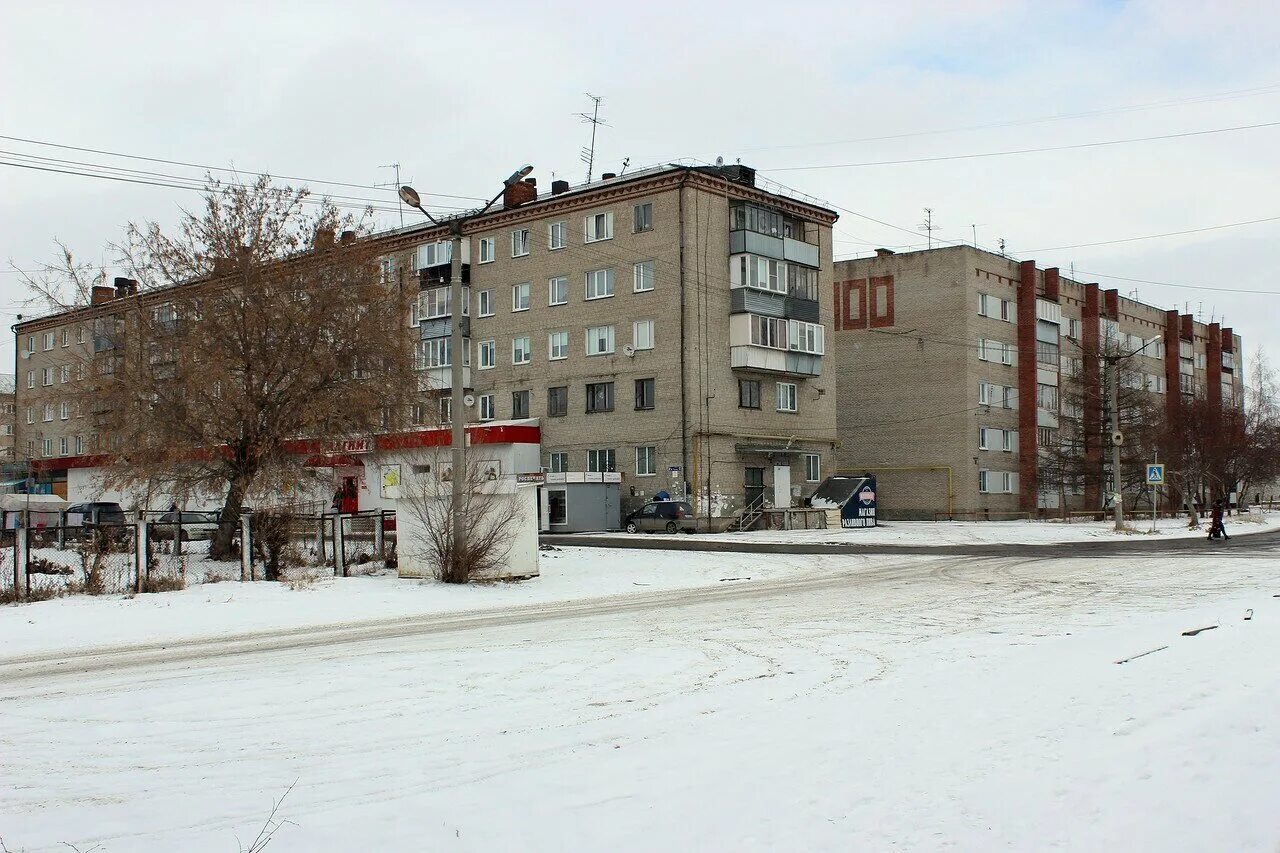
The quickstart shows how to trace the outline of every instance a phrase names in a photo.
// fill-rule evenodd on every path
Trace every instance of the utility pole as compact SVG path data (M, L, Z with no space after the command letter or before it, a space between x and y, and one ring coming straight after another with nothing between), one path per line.
M1124 530L1123 497L1121 474L1121 446L1123 439L1120 429L1119 418L1119 386L1118 357L1109 357L1106 362L1110 376L1111 427L1112 433L1112 475L1114 490L1114 513L1115 531L1120 532Z

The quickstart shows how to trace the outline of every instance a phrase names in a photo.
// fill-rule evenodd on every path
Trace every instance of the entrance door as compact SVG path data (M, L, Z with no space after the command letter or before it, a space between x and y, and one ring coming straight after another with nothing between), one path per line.
M744 507L749 510L758 509L763 506L764 494L764 467L744 467Z
M358 486L356 477L344 477L342 486L341 513L354 513L358 511Z
M785 465L775 465L773 469L773 507L778 508L789 508L791 504L791 486L790 482L791 470L789 464Z

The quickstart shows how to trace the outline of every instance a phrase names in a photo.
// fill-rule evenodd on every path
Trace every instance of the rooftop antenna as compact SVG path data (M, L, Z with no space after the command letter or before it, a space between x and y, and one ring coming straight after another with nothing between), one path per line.
M597 127L605 124L599 116L599 109L602 97L586 93L587 97L593 101L593 108L590 114L585 112L577 114L582 121L592 125L590 146L581 149L580 159L587 165L587 183L592 180Z
M917 226L919 230L924 231L927 235L927 247L932 250L932 235L933 231L938 230L939 226L934 226L932 218L932 208L927 207L923 209L925 216L924 222Z
M622 162L622 166L619 175L625 174L626 171L630 164L630 157L625 157Z
M980 225L985 225L985 223L980 223L976 224L971 224L971 227L973 239L973 245L975 248L979 248L976 236L976 228Z
M376 187L388 187L392 189L397 189L405 183L413 183L411 177L402 183L400 171L402 165L395 161L395 163L379 166L380 169L389 169L394 170L394 182L389 184L375 184ZM397 197L399 212L400 226L404 228L404 223L403 202Z
M999 239L999 254L1002 256L1006 256L1006 242L1003 237Z

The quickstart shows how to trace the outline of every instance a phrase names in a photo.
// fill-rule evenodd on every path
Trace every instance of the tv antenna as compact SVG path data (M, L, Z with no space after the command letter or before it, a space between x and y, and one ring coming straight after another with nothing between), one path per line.
M394 171L394 182L389 184L384 183L373 185L377 187L390 188L397 191L403 184L401 180L401 164L395 163L379 166L380 169L390 169ZM400 226L404 227L403 201L397 198L399 210ZM411 177L405 182L412 183Z
M979 248L976 236L976 228L980 226L985 226L985 223L979 223L975 224L971 224L972 235L973 239L973 245L975 248Z
M597 130L598 126L608 126L599 116L599 109L602 97L586 93L587 97L593 101L593 108L590 114L585 112L576 114L582 121L592 126L590 146L581 149L580 158L587 166L587 182L592 181Z
M941 227L933 225L932 212L932 208L926 207L924 210L925 217L924 222L917 226L919 230L925 232L927 236L927 245L928 249L932 249L932 233Z
M1006 256L1006 243L1005 238L1001 237L998 242L999 248L999 254L1002 256Z

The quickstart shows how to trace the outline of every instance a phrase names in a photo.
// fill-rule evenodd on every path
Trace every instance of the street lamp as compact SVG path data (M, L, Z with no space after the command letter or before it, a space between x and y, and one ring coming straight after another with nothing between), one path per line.
M1115 488L1114 501L1114 522L1116 532L1122 532L1124 527L1122 492L1122 481L1120 471L1121 461L1120 457L1123 438L1119 423L1119 397L1118 390L1119 380L1118 369L1119 363L1139 354L1149 346L1161 340L1162 336L1155 336L1143 343L1141 347L1129 353L1115 354L1104 354L1100 356L1107 366L1109 375L1111 412L1112 475Z
M470 221L482 215L511 187L533 171L533 165L524 165L504 180L502 189L481 208L452 217L448 221L451 236L450 271L450 337L452 502L451 507L452 545L449 565L442 574L447 582L459 583L467 581L461 560L465 549L466 527L462 511L465 476L465 408L463 400L463 365L461 248L463 227ZM423 207L419 194L411 186L401 186L397 192L404 203L420 211L435 225L443 224Z

